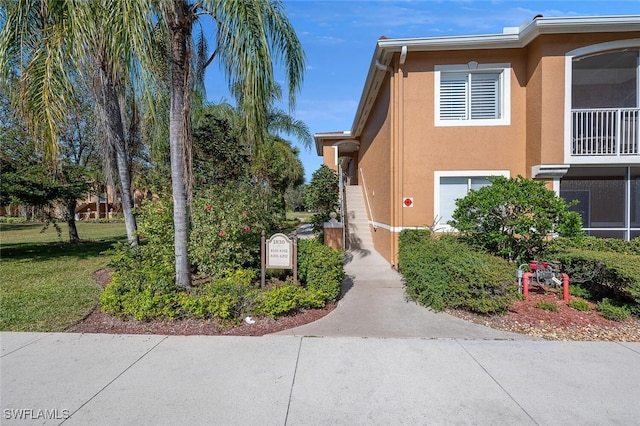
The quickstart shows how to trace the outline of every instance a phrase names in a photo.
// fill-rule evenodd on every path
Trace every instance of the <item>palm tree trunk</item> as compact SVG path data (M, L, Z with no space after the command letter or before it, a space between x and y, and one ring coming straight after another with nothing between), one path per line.
M138 245L137 226L133 211L133 206L131 190L131 180L121 113L117 94L110 78L105 76L102 89L103 93L99 98L104 104L102 106L106 128L110 131L113 138L113 144L115 161L117 170L118 180L120 187L122 204L128 241L132 245Z
M172 72L171 77L170 132L170 155L173 202L173 209L174 229L176 285L188 288L191 284L191 278L188 254L188 207L186 183L185 157L185 120L188 119L189 105L185 102L188 95L188 74L190 65L187 44L190 36L191 22L188 17L188 7L185 1L174 1L173 20L169 23L171 39Z

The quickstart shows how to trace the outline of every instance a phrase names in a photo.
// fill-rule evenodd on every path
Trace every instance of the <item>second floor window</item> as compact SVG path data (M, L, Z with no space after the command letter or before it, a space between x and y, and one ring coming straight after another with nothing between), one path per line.
M441 126L476 125L504 125L509 124L508 110L509 106L507 77L509 73L504 69L477 69L471 70L465 65L466 70L458 69L462 66L446 66L436 67L436 125Z

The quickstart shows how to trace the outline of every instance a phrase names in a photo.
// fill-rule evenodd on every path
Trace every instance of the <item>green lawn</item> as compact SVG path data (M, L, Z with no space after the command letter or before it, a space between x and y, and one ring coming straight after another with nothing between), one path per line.
M116 241L126 238L124 223L88 223L80 222L78 226L79 237L86 242L74 245L63 242L68 239L66 225L62 225L62 241L52 227L41 233L43 226L36 224L0 224L0 331L61 331L80 320L90 312L97 304L101 290L92 277L93 272L106 266L110 257L101 253L106 250Z
M286 214L286 219L289 220L293 220L297 219L304 223L306 223L311 222L312 216L313 218L314 213L308 212L299 212L287 211Z

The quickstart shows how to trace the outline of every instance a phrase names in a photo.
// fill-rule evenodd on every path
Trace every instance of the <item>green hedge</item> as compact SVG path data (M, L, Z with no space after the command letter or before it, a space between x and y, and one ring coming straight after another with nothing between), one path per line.
M406 283L407 294L416 301L435 310L442 310L446 308L461 308L482 313L504 312L514 299L518 297L518 289L515 280L515 268L505 260L487 254L476 252L463 243L459 242L452 236L433 237L429 231L415 230L405 230L400 233L399 246L399 269Z
M339 298L344 277L344 253L324 245L315 239L298 240L298 273L300 281L309 289L317 290L325 293L329 302L334 302Z
M570 249L553 255L563 264L563 270L570 276L570 282L575 283L588 288L596 293L601 297L612 295L640 307L640 255L611 252L574 249Z
M562 237L554 239L549 246L549 251L553 253L561 252L570 249L578 249L596 251L600 251L640 255L640 238L636 238L630 241L626 241L621 239L607 238L599 238L591 236L582 236L580 237L568 238Z

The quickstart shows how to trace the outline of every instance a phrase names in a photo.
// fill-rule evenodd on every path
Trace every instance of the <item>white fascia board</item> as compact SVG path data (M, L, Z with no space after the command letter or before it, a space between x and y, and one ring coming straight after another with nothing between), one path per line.
M518 34L497 34L493 35L460 36L404 39L381 40L378 43L381 49L387 50L393 52L399 52L403 46L407 46L407 51L430 51L453 50L470 50L492 48L498 48L521 47L520 38Z
M528 44L540 34L581 33L640 31L640 15L623 16L586 17L576 18L538 18L522 28L519 33L510 33L481 35L417 38L391 39L378 40L378 45L380 49L398 53L404 45L410 51L467 50L506 48L522 48Z
M387 71L379 69L375 63L385 66L389 66L394 52L381 48L378 41L370 64L369 69L351 129L351 133L355 138L359 137L361 131L364 125L377 94Z
M622 15L618 16L567 17L538 18L521 26L518 33L509 32L500 34L443 37L415 38L381 39L377 41L351 131L354 138L358 138L367 118L371 107L377 96L378 90L386 72L376 67L377 62L382 65L388 66L394 53L401 52L404 45L408 51L437 51L523 48L541 34L586 33L640 31L640 15Z

